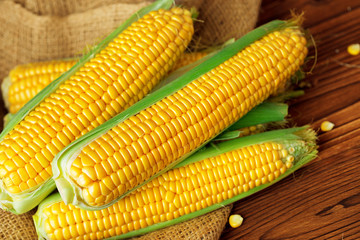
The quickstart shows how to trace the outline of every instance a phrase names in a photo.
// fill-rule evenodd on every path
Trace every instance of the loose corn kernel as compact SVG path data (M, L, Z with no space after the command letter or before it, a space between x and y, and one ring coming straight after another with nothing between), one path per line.
M360 52L360 44L358 43L354 44L352 44L347 47L347 50L349 54L354 55L354 56L359 54Z
M230 216L229 219L229 223L232 228L237 228L241 226L243 222L243 220L244 220L242 216L238 214L234 214Z
M333 123L328 121L324 121L321 123L321 127L320 127L323 132L331 131L334 127L336 125Z

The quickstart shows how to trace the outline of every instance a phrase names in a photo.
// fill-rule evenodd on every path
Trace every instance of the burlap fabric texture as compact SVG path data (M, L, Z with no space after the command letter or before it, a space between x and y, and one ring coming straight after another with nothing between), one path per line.
M0 79L4 78L12 68L19 64L47 60L66 58L80 55L85 51L87 46L93 46L113 30L133 13L151 2L151 0L22 0L0 0ZM177 0L176 3L187 7L194 6L199 10L199 17L195 23L196 33L194 38L199 46L210 46L221 43L232 37L239 38L255 26L261 0ZM227 206L211 213L143 236L138 239L218 239L227 221L231 208ZM16 215L0 210L0 239L37 239L32 217L35 211L20 215ZM5 113L5 107L0 107L0 119Z
M86 50L86 46L91 46L97 43L137 10L148 4L152 0L50 0L0 0L0 79L4 78L12 68L19 64L23 64L31 62L65 58L80 55ZM255 26L260 3L260 0L180 0L176 2L187 7L196 6L200 13L198 19L195 23L196 31L194 38L199 41L201 45L210 46L221 43L232 37L238 38Z
M7 240L5 239L14 240L34 240L38 239L32 218L32 215L36 213L35 208L29 212L25 214L20 215L16 215L9 212L6 212L0 209L0 217L1 221L0 226L0 239Z

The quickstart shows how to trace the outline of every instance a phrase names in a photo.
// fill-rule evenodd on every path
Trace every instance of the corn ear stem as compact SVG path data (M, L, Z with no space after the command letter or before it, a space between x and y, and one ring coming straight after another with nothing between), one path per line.
M54 91L65 81L87 62L108 45L113 39L134 22L143 16L152 11L160 9L168 9L172 6L173 2L172 0L158 0L153 3L141 9L129 18L114 31L96 46L87 54L80 59L71 69L52 82L41 91L13 116L0 135L0 141L33 109L44 99L50 95ZM2 186L3 184L0 180L0 205L3 209L19 214L29 211L36 206L49 194L56 188L54 180L50 179L40 186L37 186L36 189L29 189L20 194L11 194Z
M198 149L207 144L211 139L210 139L194 150L176 160L147 180L107 204L100 206L91 206L82 200L81 188L72 181L69 175L69 168L71 164L85 146L96 139L101 136L114 127L148 107L149 107L168 96L176 92L201 76L219 65L235 55L249 45L263 37L269 33L282 28L287 27L293 23L279 20L274 20L252 31L233 43L225 47L213 56L202 63L195 67L160 89L150 94L121 113L76 140L65 148L57 155L52 163L53 178L60 193L65 203L67 204L71 203L87 210L94 210L103 209L111 205L128 194L170 169L183 160L192 154Z

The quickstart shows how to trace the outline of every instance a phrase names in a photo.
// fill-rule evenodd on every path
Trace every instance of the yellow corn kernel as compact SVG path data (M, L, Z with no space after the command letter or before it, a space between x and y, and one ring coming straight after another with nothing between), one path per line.
M352 44L347 47L347 50L349 54L354 55L354 56L359 54L360 52L360 44L358 43L354 44Z
M42 167L46 168L65 144L73 141L90 130L114 116L145 96L165 75L173 66L190 41L193 31L191 15L189 11L177 7L168 11L164 10L155 11L149 14L135 22L120 34L99 53L82 67L72 76L62 84L33 110L10 132L4 138L0 143L0 149L5 148L0 154L4 151L8 160L17 155L26 163L33 161L38 161ZM87 186L95 179L107 176L112 165L107 166L95 164L96 168L96 176L88 176L75 165L71 172L79 178L82 185ZM11 193L12 189L18 193L18 188L14 188L12 181L6 180L11 176L18 175L17 179L27 181L30 176L25 170L10 169L2 168L3 162L0 162L1 174L5 189ZM115 82L128 87L119 90L118 95L115 100L120 108L114 109L109 101L110 96L114 96ZM43 171L31 174L37 184L40 185L38 174L44 182L52 176L51 171ZM173 18L181 19L181 24L176 25L175 31L182 34L176 35L168 32L169 25ZM158 44L163 44L162 49L157 50L158 55L154 61L148 61L154 56L147 56L152 47ZM10 139L24 145L14 151L3 142ZM107 154L113 154L112 146L108 145L103 151L100 150L96 152L102 160ZM137 37L138 33L154 38L150 43L137 45L144 39ZM38 152L34 154L26 150L32 144L37 146ZM87 197L95 195L95 201L106 197L88 191ZM24 182L19 185L22 191L29 189L28 183ZM132 173L129 169L127 182L133 183L136 179L132 179ZM128 154L130 158L134 158L134 150L129 146ZM151 69L157 69L153 73L146 75ZM167 57L167 61L162 60L165 54ZM122 68L126 61L126 70ZM43 120L52 118L52 122ZM104 187L101 192L107 192ZM138 71L143 68L147 71ZM39 123L40 129L35 123ZM89 166L89 160L85 163Z
M238 130L239 132L239 137L249 136L252 135L263 132L266 130L266 126L263 124L258 124L258 125L247 127L242 128Z
M146 169L153 174L177 160L180 156L177 152L187 153L195 149L241 117L276 91L280 87L284 86L286 81L299 67L299 62L289 63L286 67L287 71L280 74L277 64L271 63L275 60L269 56L274 52L270 49L277 49L278 44L276 39L282 36L288 40L288 44L294 49L298 43L304 44L303 37L298 30L283 30L269 34L270 37L261 39L225 62L192 82L179 91L135 115L139 120L137 126L145 125L153 131L149 134L145 134L144 128L134 128L134 122L130 119L126 120L94 141L98 143L107 139L117 140L111 136L118 136L126 143L127 147L120 147L120 142L118 152L122 153L121 158L125 159L126 166L112 171L108 174L116 173L128 176L128 184L124 190L113 195L113 199L106 198L113 201L137 185L147 180L152 174L145 174L139 169ZM257 66L260 61L255 62L246 55L249 53L262 52L261 48L267 50L262 59L266 63L261 67L262 71L256 74L266 78L263 89L251 73L250 65ZM91 144L84 147L77 158L81 160L85 152L91 158L101 158L103 163L108 161L110 155L102 157L95 149L90 149ZM141 167L140 155L144 159L151 155L145 155L144 151L151 153L155 160L148 168ZM291 57L295 58L292 51L285 50L277 57L279 61L285 60ZM271 152L264 152L260 157L261 162L264 158L269 162L273 162L276 156ZM139 141L146 142L145 136L149 135L153 139L147 145L146 149L139 148ZM181 103L185 107L181 116L177 116L173 110ZM174 119L178 122L186 122L187 129L177 128ZM99 204L88 199L84 199L87 204L97 206L109 203L105 202ZM254 169L255 165L246 160L245 169ZM300 60L303 61L307 51L305 45L302 49ZM242 72L233 72L239 65L244 65ZM211 133L202 129L204 124L211 129ZM253 187L255 183L245 185L244 190ZM77 177L70 174L72 181L77 183ZM147 114L152 121L139 117ZM98 184L102 180L98 178L91 184ZM231 86L238 86L239 91L234 91ZM136 162L137 168L130 168L131 164ZM265 145L265 149L272 149L272 145ZM281 166L269 165L270 169L276 168ZM250 172L243 176L250 179ZM200 105L208 106L208 109L200 108ZM261 96L255 93L263 91ZM291 37L298 39L290 41ZM213 177L218 180L219 175ZM236 105L232 99L236 99ZM84 185L81 189L87 189ZM211 84L211 91L208 90Z
M320 127L323 132L331 131L334 127L336 125L333 123L328 121L324 121L321 123L321 127Z
M238 214L234 214L230 216L229 219L229 223L232 228L237 228L241 226L243 222L243 217L240 215Z

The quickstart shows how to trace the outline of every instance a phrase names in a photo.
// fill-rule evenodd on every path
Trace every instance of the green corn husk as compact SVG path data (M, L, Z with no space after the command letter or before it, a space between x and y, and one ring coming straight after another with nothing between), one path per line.
M81 188L71 181L68 168L80 152L82 148L125 120L170 95L181 89L202 75L216 67L236 54L247 46L271 32L280 29L291 26L295 26L293 22L275 20L256 29L247 34L232 44L225 47L213 56L160 89L148 95L143 99L118 115L79 138L65 148L57 155L52 163L53 175L57 188L63 199L67 204L71 203L82 208L89 210L96 210L105 208L111 205L121 198L145 184L182 161L213 139L210 139L196 149L189 153L184 155L172 163L167 166L149 179L141 183L131 190L122 195L118 198L107 204L100 206L91 206L85 202L82 198Z
M122 24L88 53L83 56L71 69L52 82L21 108L16 114L12 115L10 120L4 128L0 135L0 141L32 110L43 100L59 87L59 86L76 72L87 62L103 49L116 37L134 22L148 13L160 9L168 9L172 6L173 2L172 0L158 0L153 3L141 9L133 15ZM2 186L2 182L0 179L0 206L2 209L10 211L16 214L20 214L30 210L36 206L48 195L56 188L54 181L50 179L42 185L19 194L12 194L6 191Z
M220 141L229 140L235 138L241 137L243 133L242 129L247 128L253 126L262 126L265 131L269 123L273 123L279 126L283 126L286 122L285 118L288 114L288 104L282 103L264 102L253 109L237 122L232 125L221 134L214 138L214 141Z
M292 148L294 159L293 166L277 178L270 182L260 185L240 194L216 204L210 206L190 213L171 220L166 221L155 224L117 236L113 236L107 239L121 239L130 238L173 225L202 215L244 198L265 188L281 180L312 160L317 156L317 146L315 142L316 138L315 131L311 130L307 127L303 127L299 128L291 128L266 132L222 142L215 146L211 145L208 145L176 166L177 169L193 163L241 148L256 144L271 142L283 144L288 149ZM40 238L47 238L44 224L47 217L43 210L55 203L62 201L60 195L56 193L43 201L40 205L37 212L34 216L34 220L37 232ZM94 216L98 216L96 212ZM70 215L71 217L71 213L66 213ZM114 229L117 225L115 223ZM81 210L86 212L87 210Z

